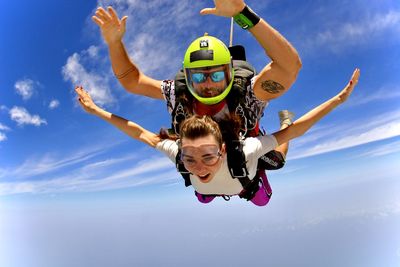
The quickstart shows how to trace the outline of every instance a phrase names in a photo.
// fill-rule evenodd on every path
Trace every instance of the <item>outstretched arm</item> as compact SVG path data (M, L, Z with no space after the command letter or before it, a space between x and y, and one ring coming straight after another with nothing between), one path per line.
M126 24L127 16L125 16L120 20L115 10L109 6L106 10L101 7L97 9L92 19L99 27L105 41L108 46L112 67L115 75L123 87L130 92L136 94L147 96L153 98L163 99L160 87L162 82L151 78L140 71L138 67L131 61L122 40L126 30Z
M95 104L88 93L80 86L76 86L75 90L78 96L78 101L85 111L90 114L95 115L99 117L109 123L113 125L131 137L135 139L151 146L155 147L161 140L159 136L145 129L139 125L133 122L120 117L102 109Z
M339 105L346 101L352 92L358 81L360 75L360 71L357 67L354 71L350 81L342 91L338 94L327 101L318 106L301 117L297 120L291 125L284 129L277 132L273 133L279 145L302 135L306 132L315 124L322 118L331 112L335 108Z
M280 96L289 89L296 79L302 64L299 56L295 48L277 31L264 20L261 18L257 24L249 30L263 48L268 56L272 61L267 65L263 69L255 78L254 91L257 97L262 100L269 100ZM202 10L200 14L212 14L220 16L231 17L239 14L244 9L246 5L243 0L214 0L215 6L214 8L207 8Z

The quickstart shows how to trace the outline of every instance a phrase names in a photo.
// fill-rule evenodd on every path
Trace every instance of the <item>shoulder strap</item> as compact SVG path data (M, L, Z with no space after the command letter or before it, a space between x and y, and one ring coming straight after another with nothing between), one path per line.
M244 101L248 87L250 84L251 80L256 74L254 67L246 61L240 60L233 60L234 76L234 80L230 94L228 94L228 103L230 110L235 110L234 108L240 103L238 102Z
M176 75L175 78L174 83L175 81L175 95L180 95L178 94L182 93L182 88L185 89L184 91L186 91L186 83L185 75L183 69L180 69Z
M192 107L193 96L189 92L186 85L185 75L181 68L176 75L174 80L175 98L175 104L173 110L171 114L172 118L172 129L174 129L175 133L178 134L180 125L182 121L189 117L193 114Z
M233 179L234 178L244 178L248 177L248 171L246 165L246 159L243 150L243 145L241 141L239 140L230 140L226 142L227 155L227 159L229 171Z
M245 155L243 151L243 143L239 140L234 140L226 143L227 153L227 159L229 171L233 179L238 179L242 186L244 190L238 195L242 198L249 200L253 198L259 188L259 178L257 174L253 179L250 179L248 175L249 175L246 164L246 160Z
M241 184L243 188L242 192L238 196L247 200L251 200L259 189L259 181L260 179L257 174L253 179L249 179L248 175L248 171L246 165L244 153L242 148L242 144L239 140L232 142L235 144L231 144L232 149L229 149L227 155L228 167L231 175L233 179L238 179ZM191 186L190 176L190 172L186 169L180 159L181 150L179 150L176 157L176 167L178 171L182 176L184 180L186 187Z
M179 149L175 159L177 171L182 175L182 176L184 180L186 188L187 187L191 185L190 177L190 173L185 167L181 160L181 149Z

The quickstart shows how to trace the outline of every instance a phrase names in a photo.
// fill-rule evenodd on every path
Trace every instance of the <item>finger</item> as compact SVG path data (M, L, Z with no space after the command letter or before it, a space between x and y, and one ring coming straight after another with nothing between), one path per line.
M95 12L95 14L100 14L104 15L106 12L103 7L98 7Z
M104 9L100 8L94 13L104 21L102 22L107 22L111 21L111 17Z
M95 13L98 18L104 23L108 22L107 18L101 13L99 11L95 11L97 12Z
M111 17L107 11L107 9L106 11L103 7L99 7L101 8L98 8L96 12L98 12L104 16L109 19L111 19Z
M357 67L353 73L351 80L352 84L354 85L358 83L359 78L360 74L360 71Z
M104 24L102 20L95 16L92 16L92 20L100 27L102 27Z
M217 13L216 8L204 8L206 9L202 9L200 12L201 15L215 15Z
M84 93L85 91L82 86L77 86L76 89L75 89L80 98L84 97Z
M126 28L126 23L128 16L124 16L121 20L121 29L124 33Z
M119 21L118 15L117 14L115 10L110 6L108 6L108 10L110 15L111 15L112 20Z
M355 71L355 77L357 80L358 82L360 75L360 69L357 68Z
M80 105L81 105L84 109L85 105L80 97L79 99L78 97L78 101Z

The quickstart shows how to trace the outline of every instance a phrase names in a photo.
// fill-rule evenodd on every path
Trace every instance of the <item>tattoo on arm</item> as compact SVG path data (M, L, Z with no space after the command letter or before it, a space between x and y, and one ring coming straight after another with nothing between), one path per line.
M276 82L272 80L266 80L268 81L263 81L261 84L261 88L265 91L271 94L277 94L285 90L285 89L281 84Z
M138 68L137 70L136 66L133 65L133 66L129 68L129 69L124 72L120 74L115 74L115 76L117 79L121 79L126 77L129 74L133 72L136 73L138 72Z

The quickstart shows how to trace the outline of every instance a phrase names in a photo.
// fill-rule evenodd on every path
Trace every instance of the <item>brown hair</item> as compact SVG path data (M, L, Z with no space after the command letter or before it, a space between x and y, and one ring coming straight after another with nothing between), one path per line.
M183 121L180 128L180 138L196 139L197 138L204 137L210 134L214 136L220 146L224 141L239 140L240 118L232 114L230 119L221 121L217 123L209 116L204 115L204 116L195 115Z
M219 145L222 145L223 141L221 132L220 128L216 122L209 116L204 116L194 115L189 118L185 120L181 123L180 130L180 138L196 139L197 138L204 137L210 134L214 136Z

